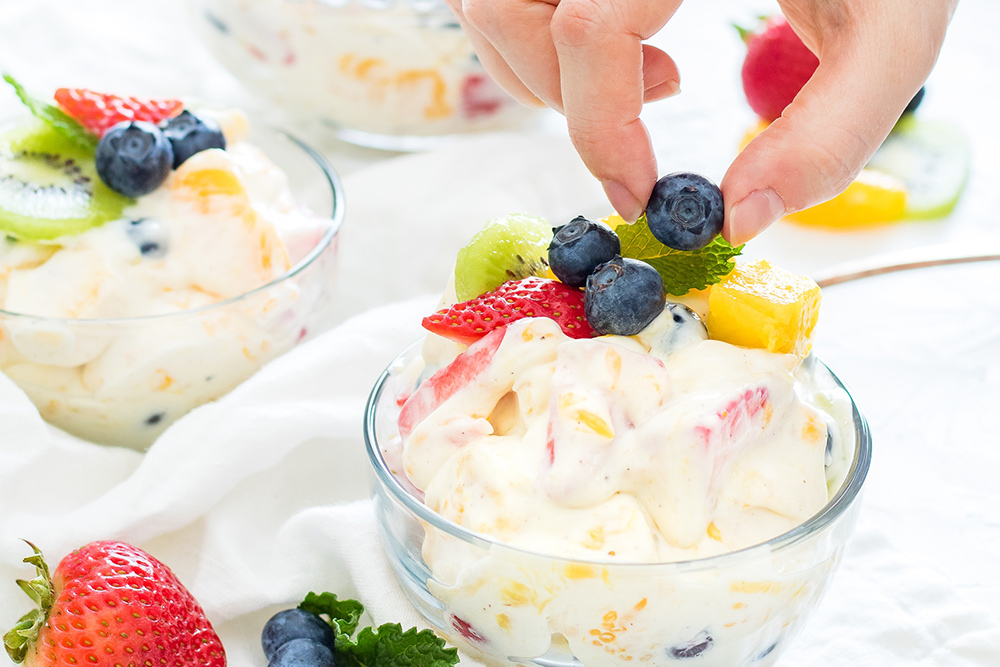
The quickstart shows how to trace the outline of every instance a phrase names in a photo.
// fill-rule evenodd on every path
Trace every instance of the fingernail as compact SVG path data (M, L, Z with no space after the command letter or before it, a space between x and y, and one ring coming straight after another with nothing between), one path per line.
M602 185L609 200L612 205L622 218L628 222L635 222L643 211L644 207L634 195L623 185L614 181L602 181Z
M786 207L780 196L772 188L766 188L762 190L755 190L734 205L729 212L729 240L732 245L740 245L751 239L767 227L782 217L786 212Z
M680 91L679 82L672 80L668 80L650 87L644 91L644 101L649 102L665 99L677 95Z

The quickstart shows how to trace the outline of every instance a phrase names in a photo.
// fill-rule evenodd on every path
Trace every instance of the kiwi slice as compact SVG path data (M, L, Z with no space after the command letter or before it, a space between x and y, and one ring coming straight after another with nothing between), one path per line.
M44 122L33 120L0 135L0 232L19 239L46 242L63 236L78 234L121 216L123 209L133 201L111 190L98 177L92 153Z
M552 234L551 225L542 218L521 214L512 214L505 217L492 220L458 252L455 269L455 283L456 295L459 301L466 301L493 290L508 280L515 280L533 276L545 277L549 275L547 257Z
M867 167L896 177L904 182L907 190L906 218L940 218L950 214L960 199L968 179L971 161L969 145L962 130L944 121L923 120L909 115L902 118L869 162Z

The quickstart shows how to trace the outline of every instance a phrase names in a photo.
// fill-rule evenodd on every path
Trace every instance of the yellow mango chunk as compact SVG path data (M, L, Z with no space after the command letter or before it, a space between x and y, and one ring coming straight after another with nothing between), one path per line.
M179 175L175 182L175 187L179 189L186 189L192 197L201 198L219 195L242 195L245 191L242 183L237 175L230 170L215 168L208 169L192 170Z
M803 359L812 348L812 333L818 318L821 295L819 286L812 280L770 265L766 260L756 261L739 265L710 291L709 298L708 330L711 338L745 347L760 348L779 353L792 353Z

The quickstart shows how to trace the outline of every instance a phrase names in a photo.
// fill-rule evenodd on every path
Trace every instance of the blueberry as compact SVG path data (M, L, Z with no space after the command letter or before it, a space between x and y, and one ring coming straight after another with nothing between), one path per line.
M697 314L685 305L679 303L667 302L665 309L664 318L661 322L654 320L649 330L643 334L651 348L649 352L665 358L680 348L707 340L709 336L705 325Z
M163 132L172 146L173 152L173 168L177 168L194 154L212 148L225 149L226 145L225 137L217 123L210 118L197 116L185 109L178 115L166 121L163 125Z
M273 656L269 660L269 667L335 667L335 659L332 650L323 644L312 639L300 638L289 641L276 650Z
M651 233L663 244L678 250L686 251L699 249L708 244L722 230L724 218L722 191L710 180L697 174L679 172L661 177L655 184L646 209L646 218Z
M712 648L714 641L713 637L708 634L707 630L703 630L690 640L682 645L675 646L668 649L668 653L672 658L679 659L696 658Z
M614 231L604 223L591 221L582 216L578 216L569 223L553 230L554 234L548 249L548 259L551 270L561 282L573 287L583 287L587 277L599 265L612 259L621 252L621 243Z
M778 642L774 642L767 648L755 657L754 660L755 662L759 661L763 659L772 653L778 646Z
M611 260L597 267L587 279L585 291L585 314L592 328L600 334L631 335L637 334L662 312L665 302L665 289L660 274L650 265L637 260L616 256Z
M920 105L925 95L925 88L921 87L909 102L902 113L904 115L913 113Z
M307 639L325 646L333 650L336 636L331 626L315 614L296 608L280 611L267 621L263 629L261 637L262 647L266 657L270 660L281 646L298 639Z
M168 234L161 224L157 220L146 218L138 218L131 221L126 231L129 237L138 247L143 256L150 259L161 259L166 255L168 247Z
M139 197L153 191L163 183L169 174L174 157L170 143L159 128L152 124L142 121L124 121L111 127L99 141L95 156L96 169L100 177L108 187L128 197Z
M835 432L836 426L832 419L826 417L825 422L826 422L827 434L825 450L825 466L831 466L834 460L833 454L835 443Z

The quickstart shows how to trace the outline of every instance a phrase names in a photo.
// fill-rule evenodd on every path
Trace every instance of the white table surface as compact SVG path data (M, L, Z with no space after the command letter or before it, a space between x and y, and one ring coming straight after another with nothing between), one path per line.
M932 270L872 279L828 289L816 350L843 376L870 418L875 440L875 456L865 502L865 514L883 518L886 538L951 579L960 595L1000 620L1000 454L996 407L1000 402L1000 263ZM347 229L380 214L390 229L405 220L404 204L352 200L352 191L371 192L371 183L391 179L422 159L352 147L292 122L254 97L217 65L191 32L185 3L168 0L35 0L31 2L0 1L0 65L36 92L67 85L144 95L192 95L244 107L256 117L295 127L324 152L346 181L348 206ZM1000 94L995 78L1000 65L1000 1L962 0L919 114L948 120L962 127L972 144L972 173L966 194L955 213L945 220L901 224L868 231L837 234L778 224L748 246L747 256L762 256L795 271L818 275L843 262L937 243L956 243L971 249L1000 245ZM663 173L684 168L721 179L741 134L754 120L742 97L738 74L743 49L729 25L773 10L774 4L761 0L689 0L655 41L671 52L682 72L682 95L649 107L645 113ZM482 139L470 138L443 149L457 164L443 176L455 180L448 211L462 210L462 199L492 191L462 161L475 165ZM594 183L568 192L563 203L539 196L540 214L555 218L577 212L599 215L609 211ZM560 119L552 113L538 131L566 156L566 141ZM0 117L19 114L19 104L9 91L0 90ZM415 287L379 297L384 303L421 291ZM515 174L503 183L512 189L542 187L536 183L520 183ZM437 188L442 174L413 174ZM513 136L511 150L535 140ZM468 203L472 211L486 211L490 206ZM509 197L496 196L497 208L508 203Z

